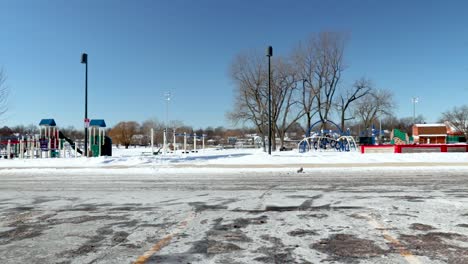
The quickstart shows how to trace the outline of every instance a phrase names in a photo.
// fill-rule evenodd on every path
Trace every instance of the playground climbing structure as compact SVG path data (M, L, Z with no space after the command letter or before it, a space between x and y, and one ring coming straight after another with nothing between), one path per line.
M313 128L318 124L323 122L322 121L318 121L311 126L306 133L306 137L299 142L298 147L298 151L301 153L307 152L311 150L327 150L344 151L357 150L357 146L354 138L350 135L348 130L347 133L343 133L343 132L335 122L325 120L325 124L336 127L336 130L325 129L321 129L318 131L313 132Z

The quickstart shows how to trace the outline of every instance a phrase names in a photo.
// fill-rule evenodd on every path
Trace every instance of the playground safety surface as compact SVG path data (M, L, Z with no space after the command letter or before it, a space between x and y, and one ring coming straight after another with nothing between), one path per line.
M408 170L349 169L319 173L305 169L303 173L292 172L264 173L181 174L123 175L88 176L85 171L68 174L61 170L44 174L39 172L2 170L0 174L0 263L320 263L468 263L468 170L451 170L447 168Z

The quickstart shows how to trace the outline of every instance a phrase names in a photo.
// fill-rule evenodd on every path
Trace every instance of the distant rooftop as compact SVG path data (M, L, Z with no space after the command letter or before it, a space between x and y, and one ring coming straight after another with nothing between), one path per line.
M416 124L413 126L422 127L446 127L446 125L442 123L443 124L439 123L436 123L438 124Z
M420 134L416 136L420 137L446 137L446 135L444 134Z

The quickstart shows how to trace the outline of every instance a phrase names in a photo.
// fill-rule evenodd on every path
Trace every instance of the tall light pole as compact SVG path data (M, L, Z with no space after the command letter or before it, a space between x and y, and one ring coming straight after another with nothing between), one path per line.
M272 147L271 146L272 136L271 111L271 58L273 55L273 49L270 45L267 49L268 65L268 108L269 106L268 115L268 154L271 155L271 151Z
M312 88L312 85L308 79L304 79L302 80L303 82L303 87L302 85L303 90L302 93L302 97L304 101L304 105L305 105L305 101L306 95L305 96L306 91L305 88L305 84L307 81ZM309 137L310 135L310 131L309 131L311 123L310 125L310 121L311 121L308 117L307 122L307 126L308 126L306 131L306 135L304 136Z
M263 106L261 106L261 120L262 128L261 126L262 132L262 142L263 152L266 152L265 136L264 132L265 126L265 111Z
M412 100L411 98L413 105L413 124L415 124L415 116L416 118L415 113L415 107L416 103L420 102L419 101L419 98L417 97L412 97Z
M85 64L85 116L84 120L85 124L85 134L84 149L85 157L89 156L88 155L88 125L86 124L89 124L88 119L87 103L88 99L88 57L87 53L83 53L81 59L81 63L84 64Z
M381 115L379 115L379 144L381 144L382 138L381 134L382 132L382 124Z
M168 136L169 118L169 102L171 98L171 93L169 92L165 92L164 97L165 95L166 107L166 117L165 134L166 142L164 142L165 146L164 147L165 153L167 150L168 144L166 144L168 141Z

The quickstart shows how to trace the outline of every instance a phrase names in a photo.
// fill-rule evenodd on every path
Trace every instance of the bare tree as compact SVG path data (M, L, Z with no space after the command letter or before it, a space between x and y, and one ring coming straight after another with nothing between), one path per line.
M336 32L322 32L312 36L305 42L300 43L293 53L293 56L302 85L302 96L301 104L305 115L306 123L306 132L310 127L314 116L318 113L321 123L321 127L323 128L333 109L334 98L341 79L341 75L345 68L343 61L343 57L346 40L345 34Z
M251 123L256 127L258 132L264 137L268 133L267 122L268 107L267 103L268 95L268 90L267 83L268 79L267 70L265 66L265 58L257 53L245 53L237 56L231 66L231 77L235 84L235 90L234 107L233 111L227 113L227 117L235 124L242 123Z
M399 118L397 124L392 128L396 128L400 130L409 134L412 134L412 130L413 124L424 124L426 119L425 118L422 114L419 115L415 117L405 117Z
M376 89L367 94L360 100L355 104L355 115L360 118L365 129L370 128L370 127L378 115L390 115L395 105L393 98L393 94L390 90L380 89Z
M140 132L143 136L142 140L142 144L149 144L151 141L151 129L153 129L154 133L154 144L158 145L158 141L162 143L163 139L163 131L165 127L164 124L157 119L156 118L152 118L152 119L145 120L141 125L140 130Z
M27 135L32 135L39 134L39 130L38 126L34 124L31 124L27 126L25 131Z
M362 78L354 83L354 85L349 89L343 92L339 97L336 104L341 118L341 127L342 131L345 131L345 121L353 119L355 117L346 117L347 112L353 102L364 97L365 96L370 93L371 89L371 84L369 80Z
M446 121L447 122L457 130L464 133L465 138L468 138L468 105L464 105L459 107L455 107L451 110L446 111L442 113L442 118L441 116L440 121L444 122Z
M133 121L130 121L126 122L121 122L119 123L110 130L109 135L113 140L116 144L121 144L125 146L125 148L128 148L131 143L132 145L133 136L137 134L139 127L138 123Z
M296 67L297 74L299 75L300 81L302 81L301 98L300 104L301 104L305 117L306 121L306 125L305 132L310 128L312 121L313 116L318 112L315 103L316 98L318 90L317 84L315 76L317 64L315 47L309 42L305 44L300 43L294 51L292 56Z
M84 139L84 133L81 129L77 129L73 126L70 126L66 127L65 129L65 127L61 129L61 132L69 138L73 140Z
M25 133L26 128L25 127L24 125L17 125L13 127L11 127L11 129L13 132L14 133L18 133L20 135L24 135Z
M313 84L318 113L323 126L328 119L329 115L332 110L334 97L339 83L341 79L341 75L345 68L343 61L343 57L345 44L345 37L343 34L335 32L321 32L319 35L310 39L311 51L314 51L313 58L315 59L313 77L310 81Z
M0 116L1 116L7 112L7 106L9 91L8 87L5 85L6 77L6 76L3 69L0 69Z
M354 109L360 109L361 116L368 124L367 118L373 119L377 113L383 113L387 108L385 99L391 98L378 99L378 93L366 98L371 90L370 81L363 79L356 81L353 86L341 92L341 80L342 74L345 69L344 60L344 51L347 37L344 33L330 32L322 32L312 36L308 41L299 44L289 58L275 57L273 61L272 77L272 132L274 136L278 135L282 147L285 133L295 122L304 117L306 121L306 132L311 127L312 119L315 115L319 116L321 122L320 126L324 129L330 116L337 110L341 116L341 128L345 129L345 122L353 117L349 116L351 110L357 101L372 100L371 104L364 104ZM231 77L235 84L234 109L226 115L235 124L241 123L252 123L263 137L268 133L268 73L266 68L265 57L256 53L245 53L236 57L231 67ZM376 110L374 104L377 97L379 105ZM372 115L372 110L378 111Z
M5 126L1 128L0 129L0 136L10 136L15 132L12 129L6 126Z
M258 132L264 137L268 132L268 73L265 66L265 57L261 57L258 53L252 55L244 54L237 57L231 68L232 78L236 85L234 110L228 114L228 118L236 124L239 122L252 124L256 127ZM272 109L271 113L272 133L274 137L278 134L281 146L283 146L284 136L289 127L302 117L302 113L301 109L296 107L298 105L297 86L298 75L290 62L286 58L276 57L273 61L271 91L271 101ZM276 150L276 141L272 140L272 148Z
M280 147L284 148L284 140L286 132L304 115L303 108L300 107L300 94L297 85L298 75L292 65L285 60L280 58L281 59L276 60L274 75L274 82L272 90L272 119L280 141ZM276 149L276 144L274 143L272 148Z

